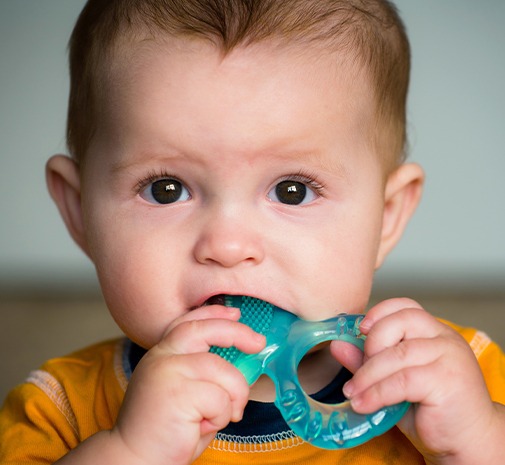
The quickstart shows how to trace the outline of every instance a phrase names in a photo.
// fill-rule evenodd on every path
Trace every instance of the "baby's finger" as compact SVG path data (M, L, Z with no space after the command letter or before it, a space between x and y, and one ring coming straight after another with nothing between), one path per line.
M191 404L193 408L191 412L192 417L191 421L200 423L200 430L202 435L219 431L228 425L231 420L235 420L241 415L234 406L228 392L224 390L219 386L211 382L201 381L188 383L188 395L194 400Z
M432 339L442 335L450 331L450 329L424 310L419 308L407 308L388 315L375 322L371 329L368 332L365 344L365 360L369 359L382 351L395 346L406 340L421 338L428 339Z
M217 355L207 352L203 352L191 354L175 355L154 346L140 362L132 376L132 384L136 386L137 379L143 379L142 385L157 387L150 395L151 399L159 398L161 403L167 397L182 409L187 403L191 403L196 399L188 394L188 386L195 382L206 382L220 387L229 397L232 407L232 419L239 419L247 402L249 391L249 387L245 379L233 365Z
M355 395L350 398L352 408L358 413L367 414L374 412L385 406L390 406L405 401L413 403L422 403L428 395L438 387L434 383L434 374L437 370L435 363L424 365L405 368L383 379L379 382L374 384L367 389ZM343 392L347 394L347 384Z
M336 360L343 366L353 373L355 373L363 363L363 352L358 348L352 344L344 341L335 340L331 342L330 349L331 353Z
M177 357L179 365L179 371L186 379L207 382L219 387L228 396L231 406L230 416L232 421L237 421L241 419L243 411L248 400L249 391L249 387L245 379L235 367L227 361L215 354L204 353ZM205 400L209 401L208 396L204 395Z
M379 321L386 317L402 310L411 308L414 309L422 309L422 306L417 302L408 298L394 298L382 301L371 308L367 313L360 326L360 330L365 334L368 334L369 330Z
M348 397L353 398L360 394L390 378L395 376L397 373L409 368L428 365L440 359L447 347L447 343L441 339L434 339L429 341L429 343L422 339L414 339L401 342L400 344L382 351L373 357L367 360L365 364L356 372L352 379L346 385L344 391Z
M162 339L158 345L161 350L174 354L186 354L202 352L207 352L211 346L228 347L234 346L246 353L256 353L263 349L265 345L265 337L257 333L244 324L233 321L222 319L195 319L181 323L177 326Z
M184 322L200 320L215 319L224 319L234 321L238 321L240 317L240 310L237 308L220 305L211 305L207 306L201 307L186 313L172 321L165 331L164 336L172 331L177 326Z

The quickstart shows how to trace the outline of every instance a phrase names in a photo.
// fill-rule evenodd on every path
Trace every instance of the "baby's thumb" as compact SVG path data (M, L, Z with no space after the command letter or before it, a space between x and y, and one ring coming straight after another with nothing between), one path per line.
M332 356L343 366L354 374L363 363L363 352L357 347L350 343L338 340L336 340L331 342L330 349Z

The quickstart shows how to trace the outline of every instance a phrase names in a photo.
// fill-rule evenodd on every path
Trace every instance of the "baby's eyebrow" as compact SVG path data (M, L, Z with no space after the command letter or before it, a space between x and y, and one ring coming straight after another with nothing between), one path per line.
M301 169L306 169L310 171L330 173L344 180L348 180L349 174L346 169L345 165L337 154L330 154L317 150L307 150L307 148L300 150L284 150L277 148L258 151L269 159L270 163L275 159L280 163L284 163L288 161L299 162ZM112 163L111 169L111 173L116 175L140 168L150 165L158 165L162 166L177 162L200 164L204 165L208 161L208 157L201 154L182 153L174 150L159 152L143 151L130 155L125 155Z
M157 154L150 152L142 152L131 157L126 157L112 163L111 170L112 173L119 173L127 171L137 167L142 167L148 163L151 164L155 163L164 164L171 161L180 160L186 158L184 155L172 153Z

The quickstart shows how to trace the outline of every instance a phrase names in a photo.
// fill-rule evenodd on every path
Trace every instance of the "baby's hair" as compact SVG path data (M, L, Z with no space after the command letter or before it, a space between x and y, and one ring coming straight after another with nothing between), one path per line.
M78 19L70 40L70 92L67 129L67 143L70 152L75 159L82 162L95 130L100 92L114 56L121 46L128 47L136 41L167 36L211 41L224 55L238 47L264 42L289 46L317 46L328 53L335 52L357 64L369 77L376 100L376 122L374 142L379 152L383 152L393 166L401 162L405 156L406 138L406 104L410 67L410 49L404 26L394 5L386 0L88 0Z

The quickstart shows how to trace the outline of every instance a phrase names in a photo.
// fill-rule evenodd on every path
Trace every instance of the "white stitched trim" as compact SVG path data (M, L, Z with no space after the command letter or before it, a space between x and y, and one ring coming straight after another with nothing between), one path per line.
M475 355L477 359L478 359L489 345L491 343L491 339L484 333L478 330L472 339L469 344Z
M63 388L56 378L55 378L48 372L41 370L37 370L30 372L26 382L33 384L42 390L49 398L63 415L78 437L79 435L77 421L65 392Z
M227 452L240 453L255 453L279 451L298 446L305 442L291 431L287 431L275 434L258 436L236 436L219 433L209 446L210 449Z

